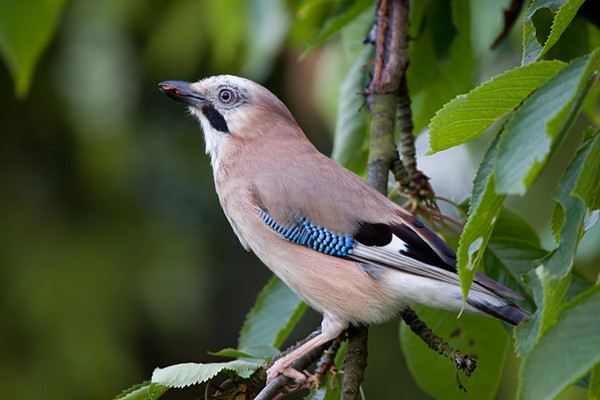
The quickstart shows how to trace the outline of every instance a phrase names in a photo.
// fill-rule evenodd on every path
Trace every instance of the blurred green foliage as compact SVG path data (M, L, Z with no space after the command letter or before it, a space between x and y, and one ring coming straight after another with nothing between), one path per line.
M232 72L261 82L283 99L313 142L325 153L330 153L335 130L337 159L360 172L366 157L368 116L356 94L369 76L363 66L370 56L359 41L367 34L373 19L369 1L177 0L105 0L0 0L0 122L0 309L3 321L0 337L1 398L20 399L111 398L126 387L149 378L154 368L187 361L213 361L205 352L234 346L245 315L271 274L254 256L242 251L219 207L202 138L194 121L157 91L157 82L169 79L193 80L210 75ZM413 1L409 80L416 126L423 129L440 106L487 78L518 64L521 56L521 18L507 40L494 52L488 47L502 27L502 12L509 0ZM410 377L397 343L397 322L371 328L371 355L364 388L370 398L387 398L390 382L402 387L405 398L429 398ZM525 198L513 202L538 228L550 218L554 186L581 139L573 135ZM599 46L598 28L578 14L546 57L569 61ZM598 227L581 241L578 266L588 278L596 279ZM520 260L506 243L492 235L484 263L490 265ZM509 351L498 398L512 398L516 379L517 362ZM308 312L288 342L312 330L320 319ZM597 118L598 88L583 107L590 119ZM565 395L585 398L577 387ZM457 169L453 174L470 174Z
M15 92L18 97L22 97L26 95L29 89L36 65L45 49L52 38L61 12L66 2L65 0L38 0L16 1L5 0L0 2L0 51L13 77L15 84Z

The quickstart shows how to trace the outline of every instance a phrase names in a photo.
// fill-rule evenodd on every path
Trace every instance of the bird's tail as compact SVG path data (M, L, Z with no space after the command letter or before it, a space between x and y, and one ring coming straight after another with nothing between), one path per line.
M499 319L512 325L519 325L523 320L532 316L530 312L520 307L512 302L492 293L484 293L472 290L467 297L467 304L484 313Z

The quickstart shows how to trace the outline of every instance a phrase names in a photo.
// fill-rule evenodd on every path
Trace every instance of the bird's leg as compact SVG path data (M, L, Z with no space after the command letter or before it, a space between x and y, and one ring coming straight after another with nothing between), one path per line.
M318 347L334 339L340 335L348 325L347 322L325 313L323 321L321 333L298 348L277 360L267 371L267 384L279 375L284 375L300 383L304 382L307 379L305 375L291 366L292 363L305 354Z
M304 382L307 379L305 375L291 366L292 363L305 354L333 339L334 338L322 333L317 336L298 348L277 360L267 371L267 384L273 379L279 375L284 375L295 380L300 383Z

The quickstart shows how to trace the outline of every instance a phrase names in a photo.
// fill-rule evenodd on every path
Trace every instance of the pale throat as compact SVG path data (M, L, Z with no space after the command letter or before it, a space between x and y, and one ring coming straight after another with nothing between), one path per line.
M214 171L218 166L218 160L221 149L227 139L228 134L215 130L204 116L200 110L195 107L189 107L191 114L199 120L204 136L206 147L205 152L210 156L211 164Z

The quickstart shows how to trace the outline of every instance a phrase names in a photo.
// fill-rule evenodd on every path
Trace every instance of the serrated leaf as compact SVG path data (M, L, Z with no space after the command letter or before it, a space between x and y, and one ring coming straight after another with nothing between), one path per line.
M597 136L583 144L569 164L558 185L555 195L556 202L563 209L564 215L563 223L560 230L560 238L559 245L553 259L549 259L544 265L556 276L564 276L569 271L579 239L585 214L585 205L581 198L571 195L575 189L577 184L582 176L586 176L591 172L584 168L590 165L590 161L596 162L600 155L600 136Z
M579 197L585 203L588 212L595 210L600 209L600 140L598 140L599 135L594 135L595 139L593 139L590 150L592 156L586 157L579 176L572 191L571 195Z
M549 326L549 321L553 321L564 302L566 298L571 276L570 274L561 279L547 279L550 277L542 265L532 270L523 277L527 284L532 288L534 300L537 306L536 312L532 318L515 327L514 332L515 350L519 356L524 358L535 344L542 331ZM551 257L552 253L545 258Z
M588 373L592 367L600 362L600 314L597 309L600 302L600 286L595 286L575 299L562 309L556 320L555 324L550 327L531 350L522 365L519 392L519 399L547 399L554 398L570 385L576 382Z
M407 69L407 83L411 99L411 109L413 117L414 131L416 135L428 125L435 112L456 95L466 92L472 87L471 74L473 67L473 58L471 47L469 4L467 0L453 0L449 2L439 1L426 1L414 2L414 10L411 10L411 26L409 30L409 36L414 39L409 42L410 62Z
M600 84L596 84L584 102L582 110L592 123L596 125L596 126L600 125L600 113L597 111L600 110Z
M29 89L36 65L43 52L50 42L56 29L60 15L65 4L65 0L30 0L26 1L0 1L0 52L13 78L17 97L24 97Z
M485 249L506 196L495 194L495 179L493 169L498 141L500 136L498 136L489 147L480 165L474 180L469 213L466 224L460 237L457 253L457 269L459 273L464 300L466 299L474 277L483 257Z
M247 378L260 366L256 364L241 360L233 360L233 361L217 363L185 363L173 365L163 368L156 368L153 373L151 381L158 384L175 388L181 388L206 382L222 371L231 371L242 377Z
M523 103L513 114L505 126L504 132L499 144L496 162L496 188L499 193L516 194L523 194L538 176L549 158L565 135L578 112L585 96L592 86L593 79L600 63L600 49L587 56L577 59L561 70L527 99Z
M526 289L522 280L522 276L532 270L535 261L543 257L548 252L541 248L537 234L529 225L526 220L510 209L504 208L499 216L485 251L483 263L485 267L485 272L489 277L506 286L523 296L524 300L516 300L517 304L532 312L536 310L531 291Z
M556 43L569 24L575 16L579 8L585 0L533 0L525 16L523 28L523 54L522 65L528 64L538 60L542 56ZM538 42L536 35L536 28L533 19L534 14L543 8L547 8L555 13L550 33L543 45Z
M564 215L561 226L557 225L559 242L557 248L546 257L540 261L540 265L527 275L529 284L533 289L535 301L538 306L538 311L533 319L515 329L517 345L521 355L525 355L534 347L538 340L555 322L558 314L567 296L576 249L582 234L583 225L586 209L582 200L571 195L579 176L584 172L583 167L588 159L598 158L600 154L596 142L600 137L596 137L586 142L577 152L569 164L558 185L555 195L557 207L561 208Z
M373 54L372 48L365 47L355 59L340 87L340 91L333 146L332 159L359 175L364 173L368 156L369 134L369 115L364 104L364 99L360 94L364 90L366 74L363 68Z
M498 389L509 340L508 334L499 321L489 318L463 314L458 320L455 313L420 307L414 307L421 320L425 321L435 334L444 338L456 349L460 352L477 356L477 367L471 377L466 377L460 372L460 380L467 389L466 394L458 388L456 380L456 369L452 362L431 349L404 324L400 327L400 335L402 350L412 375L422 389L435 399L494 399Z
M255 304L248 314L241 330L238 342L238 348L253 348L263 346L279 347L287 337L306 309L306 304L281 281L274 275L259 294Z
M112 400L153 400L157 399L163 395L170 388L163 385L151 383L150 380L142 383L135 385L125 390Z
M534 91L558 73L566 64L559 61L544 61L537 63L519 67L499 75L484 83L465 95L460 95L445 105L436 114L430 122L430 141L431 149L428 154L432 154L466 142L475 138L493 123L506 115L515 108Z
M370 0L337 0L335 7L331 13L327 17L315 35L307 44L303 52L305 53L315 46L323 42L352 21L366 9L374 3Z

